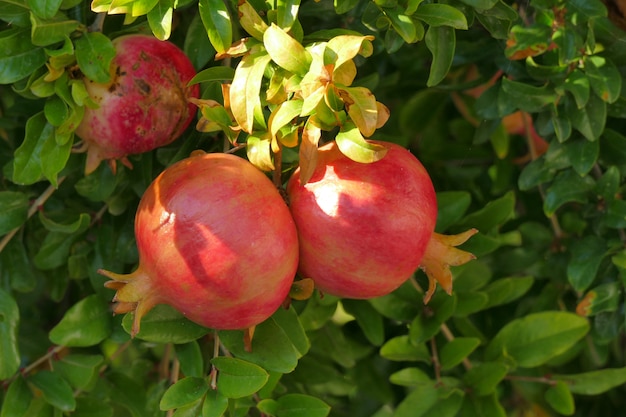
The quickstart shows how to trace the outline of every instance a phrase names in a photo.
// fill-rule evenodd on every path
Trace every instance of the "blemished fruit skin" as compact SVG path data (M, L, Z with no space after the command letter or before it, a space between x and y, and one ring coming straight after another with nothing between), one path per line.
M213 329L245 329L262 322L277 310L288 295L298 265L298 246L297 233L287 205L278 190L264 174L246 160L229 154L213 153L189 157L169 167L157 177L142 196L135 218L135 233L140 259L138 270L128 275L120 275L101 270L104 275L114 279L108 287L119 290L113 300L123 304L119 311L133 311L124 307L124 303L138 303L135 311L137 332L142 315L154 305L164 303L173 306L194 322Z
M110 66L111 79L109 83L98 83L88 79L84 80L86 88L92 100L97 104L98 108L86 108L84 117L75 133L89 145L88 152L87 172L92 172L101 160L124 158L128 155L143 153L168 144L180 136L195 117L197 107L187 100L191 97L199 97L199 85L187 86L188 82L197 74L193 65L187 56L174 43L159 40L147 35L134 34L118 37L112 41L117 53Z
M392 143L370 141L387 147L387 153L381 160L368 164L355 162L341 153L334 141L319 148L318 164L310 180L303 186L300 181L299 170L294 172L287 185L291 212L298 230L300 250L299 273L304 277L312 278L317 288L324 293L347 298L367 299L388 294L410 278L419 266L435 226L437 211L435 191L429 175L417 158L404 148Z

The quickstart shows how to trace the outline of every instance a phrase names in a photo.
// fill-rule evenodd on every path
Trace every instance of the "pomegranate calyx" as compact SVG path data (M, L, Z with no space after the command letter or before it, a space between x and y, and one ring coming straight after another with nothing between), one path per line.
M130 335L133 339L140 331L140 324L142 317L156 305L161 302L159 298L154 290L150 276L139 267L136 271L130 274L118 274L99 268L98 273L106 277L112 279L104 284L105 287L116 291L113 301L113 311L116 315L130 312L134 312L133 322Z
M447 294L452 294L452 274L450 270L450 266L460 266L476 258L473 254L456 248L479 231L475 229L471 229L456 235L446 235L435 233L431 236L420 266L427 276L429 281L429 285L424 298L425 305L429 302L435 291L438 282Z

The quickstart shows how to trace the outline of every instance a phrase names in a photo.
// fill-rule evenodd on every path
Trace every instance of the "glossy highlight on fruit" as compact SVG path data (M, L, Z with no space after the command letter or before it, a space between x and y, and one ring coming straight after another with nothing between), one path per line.
M102 84L85 79L85 86L93 102L97 104L97 108L86 107L84 118L75 133L85 142L87 149L86 175L95 170L102 160L114 161L119 159L125 164L130 166L126 155L142 153L170 143L179 137L195 117L196 106L189 102L189 98L199 97L199 85L187 86L188 82L195 76L196 72L189 58L174 44L145 35L134 34L119 37L113 40L116 51L116 55L110 66L110 82Z
M300 271L303 276L313 278L317 288L326 293L349 298L369 298L389 293L406 281L418 267L434 230L437 213L435 191L427 172L418 160L408 151L398 145L383 143L388 149L386 156L379 161L368 164L355 162L343 155L334 142L319 148L318 164L309 182L302 187L299 178L299 170L294 173L288 184L290 207L299 232L301 249Z
M114 300L116 313L135 312L132 334L139 332L141 317L155 305L163 303L173 306L194 322L213 329L247 329L263 321L276 311L288 295L298 265L298 245L296 229L287 206L276 187L263 173L246 160L229 154L212 153L192 156L171 166L161 173L148 188L140 201L135 220L135 233L140 258L138 267L132 274L122 275L102 270L98 272L112 279L104 285L117 291Z
M353 161L343 154L334 141L319 148L318 163L310 180L302 186L297 169L291 177L287 187L291 211L298 230L300 246L300 262L299 271L302 276L313 279L317 288L324 293L341 297L367 299L388 294L409 279L418 268L423 268L429 279L429 287L425 296L426 303L432 295L437 281L450 294L453 280L448 266L461 264L473 259L473 255L454 248L476 232L472 230L456 236L446 236L434 233L437 214L437 204L435 192L431 179L419 160L403 147L392 143L370 141L387 147L387 153L381 160L366 164Z

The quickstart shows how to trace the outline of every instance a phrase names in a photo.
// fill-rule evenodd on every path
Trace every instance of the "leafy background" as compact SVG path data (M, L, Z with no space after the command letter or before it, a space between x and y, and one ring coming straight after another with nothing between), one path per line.
M626 171L626 98L621 94L626 61L620 2L590 0L304 1L140 0L120 1L0 0L0 160L2 167L0 205L0 416L309 416L493 416L614 415L625 408L624 309L626 204L622 196ZM219 119L223 85L250 74L235 71L245 49L230 49L234 41L248 36L268 58L255 95L244 96L269 115L282 106L267 100L271 75L278 84L294 74L304 78L313 68L273 54L267 27L277 36L289 33L296 44L306 46L347 34L366 36L358 53L348 57L358 70L353 86L367 89L389 109L389 120L371 136L408 146L426 166L438 192L439 213L437 231L451 234L475 227L481 232L463 246L478 259L456 269L453 296L438 291L426 307L422 300L426 278L419 272L391 295L371 300L342 300L317 294L279 311L256 329L252 352L245 350L241 331L214 332L188 322L172 309L161 305L145 317L140 335L129 338L130 317L112 316L108 304L112 296L95 270L131 271L138 261L133 234L134 211L144 189L165 167L197 150L222 151L238 143L264 151L265 159L253 161L284 181L302 158L303 138L285 128L293 116L264 137L245 131L238 138L228 134L230 125L263 124L262 118ZM181 46L198 69L203 99L199 126L169 146L130 158L135 169L120 166L115 174L104 164L87 177L74 130L88 102L80 75L105 82L114 52L110 40L122 33L148 32ZM327 125L319 108L298 121L318 120L317 135L361 144L362 136L347 128L351 120L361 132L365 121L341 108L332 109L341 122ZM271 160L272 141L280 143L280 159ZM370 100L356 101L359 109L372 105Z

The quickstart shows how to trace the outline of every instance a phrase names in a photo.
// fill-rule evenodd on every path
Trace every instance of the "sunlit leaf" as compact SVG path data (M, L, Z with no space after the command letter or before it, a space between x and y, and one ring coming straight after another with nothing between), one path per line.
M366 137L370 137L375 131L378 125L378 108L375 96L371 92L370 90L364 87L343 87L339 89L339 94L343 101L351 119L360 131Z
M224 53L232 45L232 25L230 16L224 0L199 0L199 11L203 24L206 29L211 43L218 53Z
M431 27L442 26L447 26L456 29L467 29L468 27L467 21L465 15L458 9L450 5L437 3L422 3L412 16L424 21Z
M535 367L544 364L552 358L564 353L588 333L589 327L587 320L571 313L555 311L546 311L539 313L534 313L521 318L512 320L499 331L487 347L486 357L489 361L504 357L512 358L518 366L525 368Z
M341 129L336 138L337 145L341 152L349 158L357 162L365 163L369 163L377 161L383 158L387 152L387 148L381 145L372 143L365 140L356 126L350 123L346 123Z
M307 72L311 64L312 59L308 51L297 41L276 25L272 24L263 34L263 42L266 49L272 60L278 65L286 70L296 74L303 75Z
M243 1L238 3L239 17L239 22L246 32L259 41L263 41L264 36L264 32L268 29L268 25L266 23L259 15L252 5L247 1Z
M238 65L230 89L230 98L231 110L237 122L245 132L252 133L254 125L255 112L261 109L260 90L265 68L272 58L266 52L262 51L257 53L244 56Z
M274 170L273 158L271 148L271 139L268 137L254 135L248 136L246 150L247 157L250 162L258 168L264 171L270 171Z

